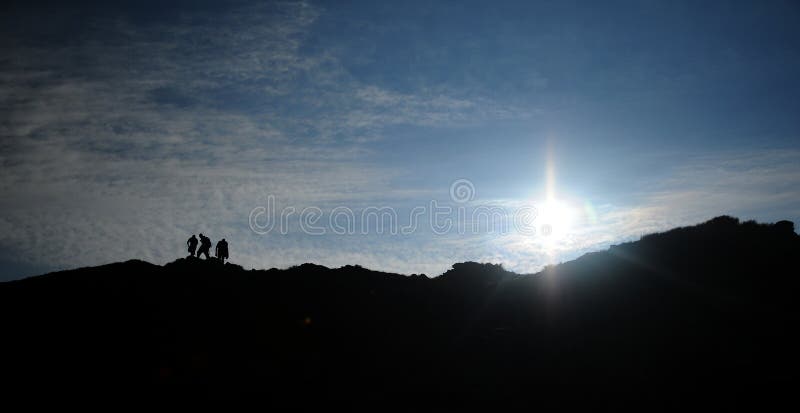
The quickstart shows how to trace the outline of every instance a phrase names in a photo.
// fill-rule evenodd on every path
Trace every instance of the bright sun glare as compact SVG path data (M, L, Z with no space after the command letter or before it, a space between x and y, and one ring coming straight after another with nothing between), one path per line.
M549 199L539 205L538 214L539 229L547 236L555 238L559 238L568 233L574 220L574 213L571 207L565 202L554 199Z
M545 176L545 196L543 200L534 203L537 209L537 214L536 218L538 235L542 236L539 239L546 247L549 252L553 252L558 249L558 245L570 232L579 214L579 210L573 207L570 203L558 198L556 189L555 164L552 145L548 142Z

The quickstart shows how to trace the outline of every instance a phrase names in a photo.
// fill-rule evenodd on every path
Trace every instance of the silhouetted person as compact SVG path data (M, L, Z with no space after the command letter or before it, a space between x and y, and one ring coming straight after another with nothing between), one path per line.
M216 246L215 253L216 257L222 262L224 263L225 259L229 258L228 257L228 245L225 239L224 238L218 242Z
M200 248L196 256L199 257L204 254L205 254L206 259L210 259L210 249L212 244L210 239L202 234L199 234L200 242Z
M195 252L197 248L198 242L198 240L194 234L187 240L188 251L190 256L194 257L195 256Z

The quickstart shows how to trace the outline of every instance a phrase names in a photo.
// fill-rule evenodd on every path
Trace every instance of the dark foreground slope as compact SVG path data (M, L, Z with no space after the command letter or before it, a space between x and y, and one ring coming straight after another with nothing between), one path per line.
M464 262L436 279L374 272L356 266L334 269L308 264L286 270L246 271L235 265L217 265L196 260L180 260L162 267L136 261L56 273L0 285L0 309L2 313L2 389L8 396L79 400L114 399L118 401L237 399L277 406L309 407L345 403L372 408L476 407L566 405L656 407L702 402L717 407L793 399L800 374L796 257L800 257L800 241L789 221L765 226L722 217L694 227L681 228L585 256L535 275L521 276L491 265Z

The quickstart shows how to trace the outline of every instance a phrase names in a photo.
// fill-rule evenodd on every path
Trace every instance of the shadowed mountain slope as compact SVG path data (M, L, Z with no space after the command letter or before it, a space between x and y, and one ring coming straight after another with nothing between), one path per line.
M283 270L245 271L240 267L184 258L161 267L138 260L61 272L0 284L0 309L3 315L2 376L10 395L48 394L80 401L113 398L120 400L252 400L262 405L310 407L334 402L374 408L545 406L677 407L690 400L721 407L790 399L798 383L798 299L797 259L800 255L800 239L789 221L768 225L722 216L702 224L652 235L528 275L517 275L492 264L462 263L436 278L380 273L352 265L336 269L307 264Z

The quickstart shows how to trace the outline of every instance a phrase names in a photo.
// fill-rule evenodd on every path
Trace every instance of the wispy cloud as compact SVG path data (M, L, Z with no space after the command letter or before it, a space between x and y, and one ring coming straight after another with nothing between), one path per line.
M274 4L242 7L217 15L185 13L175 22L138 25L117 17L92 19L84 34L57 44L30 42L22 33L6 42L13 45L13 59L5 59L0 75L0 136L2 211L0 247L15 259L57 267L88 265L137 257L163 263L181 255L183 237L198 231L234 239L236 260L250 266L284 266L312 260L343 263L346 256L363 263L379 263L364 256L334 251L302 240L283 240L266 247L264 239L254 238L247 227L248 213L269 193L296 205L337 201L356 202L392 198L393 189L406 194L414 188L393 187L390 180L399 172L367 162L370 151L363 143L382 138L382 129L391 124L416 125L447 124L478 116L504 117L515 115L492 101L392 92L358 81L345 71L335 55L324 51L309 53L301 49L322 10L304 2L283 2Z

